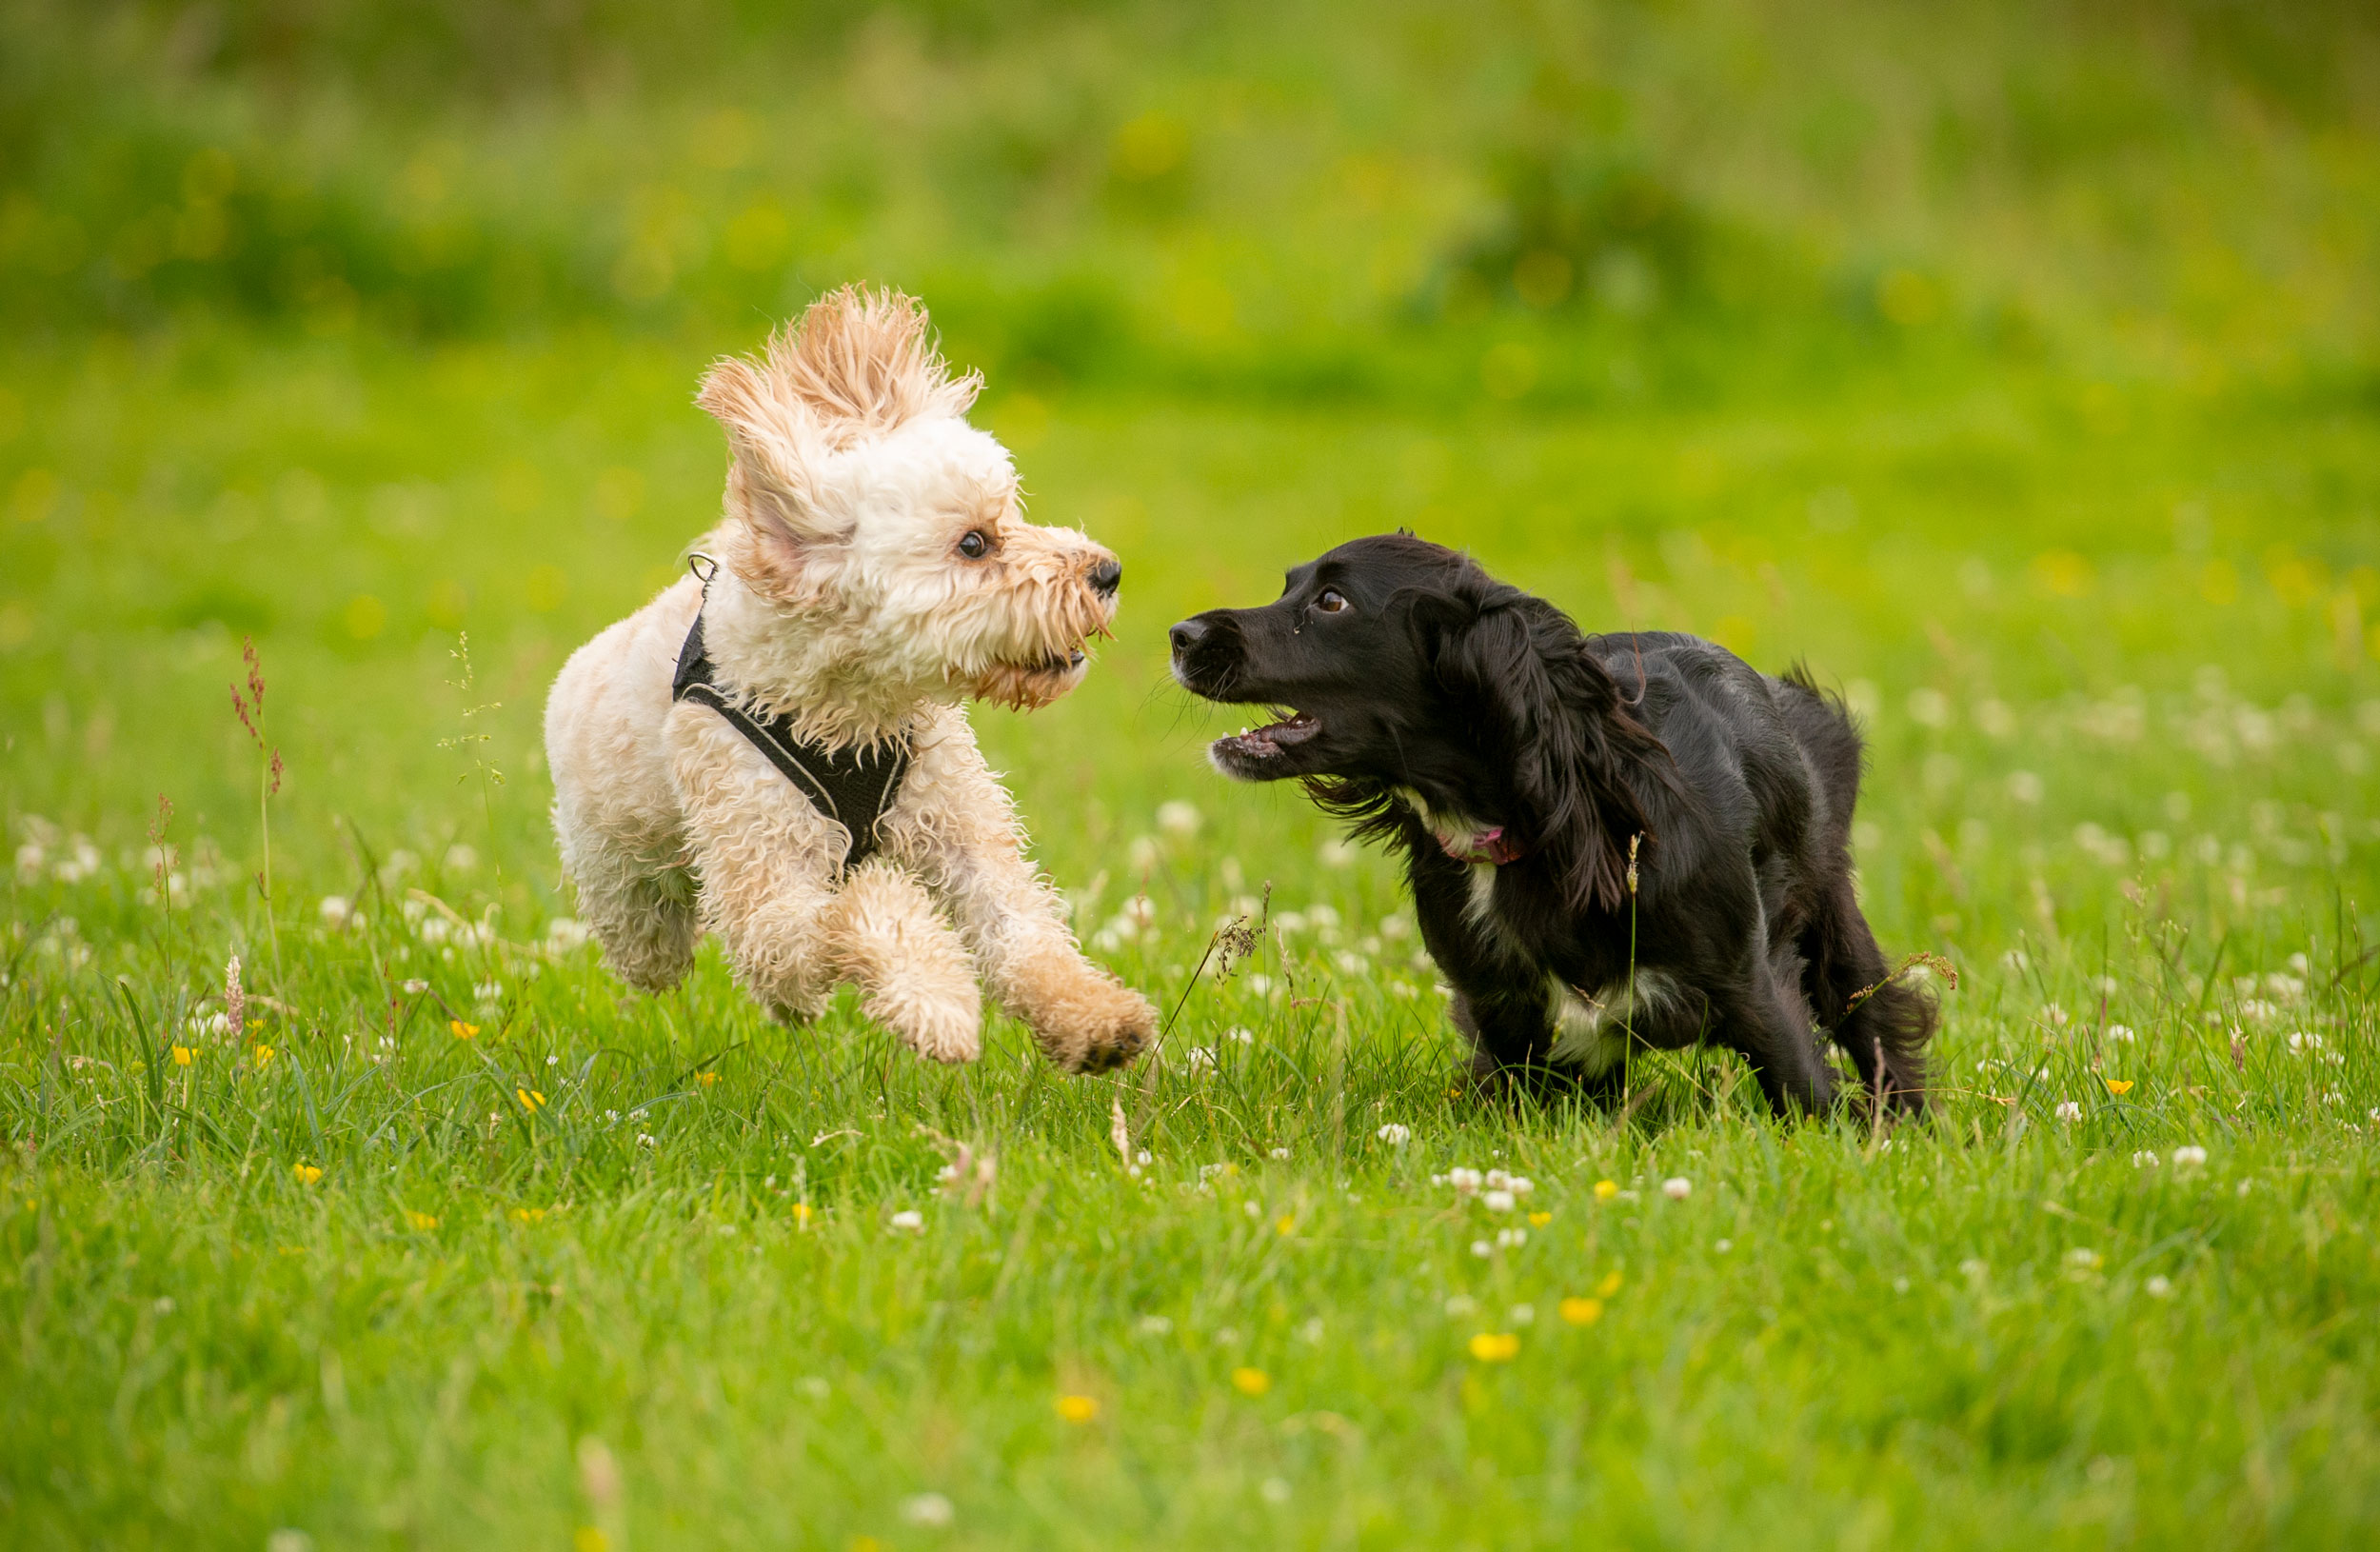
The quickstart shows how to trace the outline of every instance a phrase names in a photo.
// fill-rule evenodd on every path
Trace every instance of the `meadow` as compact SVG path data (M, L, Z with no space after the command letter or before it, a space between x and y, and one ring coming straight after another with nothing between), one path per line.
M718 3L665 28L626 8L497 18L468 7L17 8L0 30L0 1542L28 1547L1845 1546L2363 1545L2380 1520L2380 1257L2374 1253L2380 719L2380 156L2370 22L2350 9L1950 7L1926 29L1881 6L1494 7L1460 28L1424 8L805 10L790 21ZM1124 557L1123 617L1081 690L1039 714L974 713L1089 947L1165 1010L1160 1047L1121 1074L1064 1078L1003 1018L973 1067L924 1065L843 1004L807 1029L770 1024L733 988L715 951L669 996L626 992L575 923L546 825L537 719L564 655L667 581L718 509L723 449L689 397L702 368L845 277L902 283L932 306L1044 520L1082 526ZM1270 599L1281 570L1344 537L1407 525L1601 627L1689 628L1841 688L1871 738L1856 852L1870 919L1943 1003L1931 1117L1775 1124L1730 1057L1640 1057L1620 1114L1477 1096L1394 873L1285 790L1225 785L1202 748L1239 720L1168 686L1163 627L1193 609Z

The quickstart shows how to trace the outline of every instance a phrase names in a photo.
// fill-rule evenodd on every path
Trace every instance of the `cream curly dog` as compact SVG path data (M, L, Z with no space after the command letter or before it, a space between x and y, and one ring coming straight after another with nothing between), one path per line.
M705 376L697 401L724 429L731 452L723 522L699 543L718 562L706 584L685 578L575 652L557 679L546 712L546 740L562 859L611 965L627 982L658 991L684 975L703 929L720 935L741 984L781 1018L813 1017L844 981L861 987L864 1009L927 1057L954 1063L980 1055L982 1019L978 973L1062 1068L1093 1072L1128 1061L1153 1034L1151 1005L1080 953L1056 893L1031 864L1010 797L981 757L963 706L972 695L1030 708L1064 695L1085 673L1084 641L1112 621L1121 568L1113 554L1077 531L1027 524L1008 452L964 418L982 379L950 375L912 298L848 288L815 304L757 360L724 359ZM764 746L765 727L793 766Z

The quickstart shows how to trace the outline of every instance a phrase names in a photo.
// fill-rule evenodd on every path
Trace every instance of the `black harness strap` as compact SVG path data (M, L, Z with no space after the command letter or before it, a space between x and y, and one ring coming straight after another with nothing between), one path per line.
M863 748L829 749L795 737L789 717L757 720L717 687L704 647L703 620L699 614L685 639L673 679L672 701L694 701L713 708L756 747L827 818L844 826L852 838L843 866L846 871L878 850L878 826L895 801L912 757L907 742Z

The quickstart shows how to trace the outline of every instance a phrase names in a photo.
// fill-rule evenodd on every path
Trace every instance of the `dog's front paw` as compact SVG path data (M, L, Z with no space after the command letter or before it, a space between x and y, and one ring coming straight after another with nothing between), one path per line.
M1076 958L1061 972L1045 976L1024 1016L1049 1060L1069 1072L1101 1073L1128 1063L1149 1044L1157 1031L1157 1011L1143 996L1108 974Z
M980 996L970 985L962 996L954 989L936 991L923 988L879 988L863 1001L863 1010L871 1018L890 1027L920 1055L947 1064L972 1063L981 1055L982 1013Z

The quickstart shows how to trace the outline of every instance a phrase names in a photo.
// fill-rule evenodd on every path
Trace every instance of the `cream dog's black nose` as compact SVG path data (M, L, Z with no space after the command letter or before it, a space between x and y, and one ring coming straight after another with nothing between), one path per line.
M1117 592L1121 583L1121 567L1120 560L1111 556L1100 562L1090 572L1088 580L1092 587L1101 595L1112 596Z

